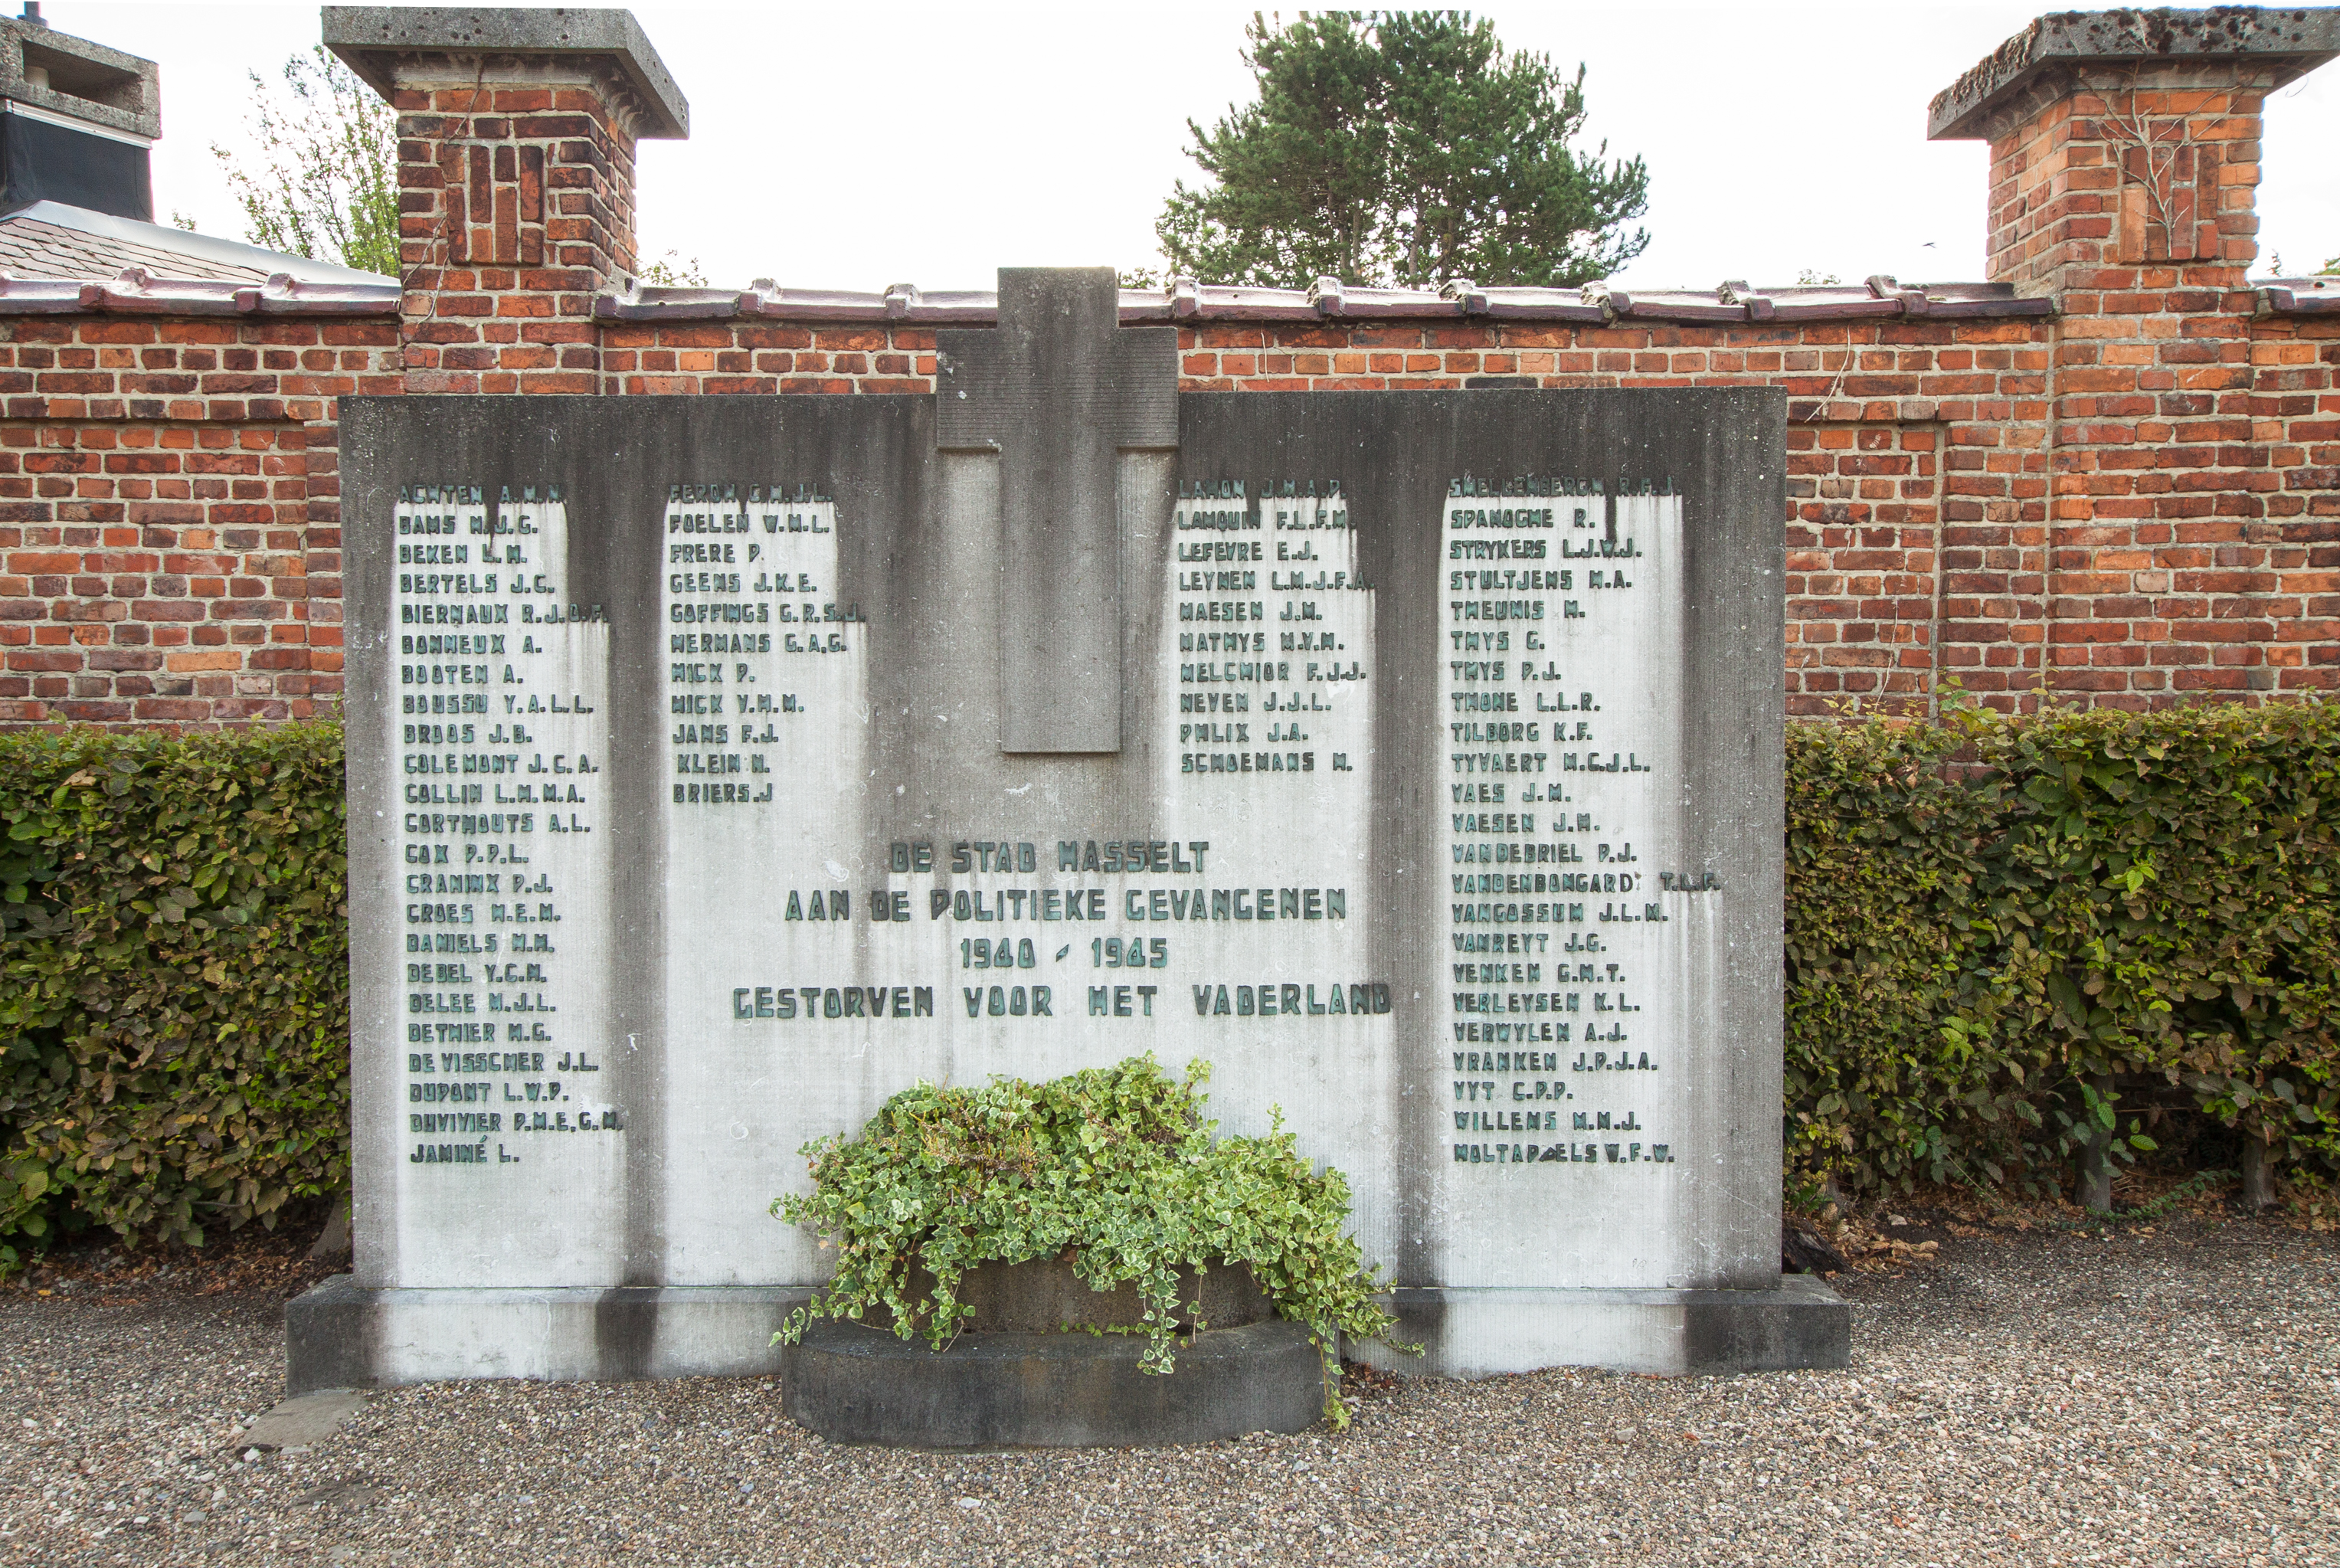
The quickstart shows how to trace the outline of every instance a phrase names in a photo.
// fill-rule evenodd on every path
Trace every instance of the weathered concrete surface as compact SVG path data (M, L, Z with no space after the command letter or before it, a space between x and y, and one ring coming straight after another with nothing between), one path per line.
M1175 328L1117 328L1118 291L1113 269L1001 269L996 327L937 332L937 441L947 451L995 453L999 468L997 536L1004 603L999 635L997 742L1008 753L1111 753L1122 749L1124 569L1115 489L1119 452L1175 449L1177 442L1177 336Z
M1428 1362L1449 1375L1475 1376L1528 1366L1587 1366L1669 1375L1844 1367L1850 1363L1853 1315L1850 1305L1823 1281L1808 1275L1786 1275L1776 1290L1549 1289L1398 1290L1388 1300L1399 1325L1391 1338L1423 1344ZM1368 1342L1347 1347L1350 1354L1385 1370L1406 1373L1423 1362Z
M350 1275L337 1275L286 1304L287 1386L294 1395L326 1389L384 1386L468 1377L501 1377L553 1380L621 1380L692 1375L768 1376L779 1371L783 1353L770 1342L790 1313L811 1298L805 1287L689 1287L398 1289L362 1287Z
M1054 1333L1066 1326L1127 1329L1144 1323L1144 1305L1134 1284L1108 1291L1096 1291L1066 1263L1050 1260L1011 1265L986 1263L966 1272L958 1283L958 1299L975 1311L967 1329L980 1332ZM1273 1318L1273 1305L1246 1266L1221 1265L1197 1277L1193 1269L1179 1269L1179 1326L1186 1327L1198 1318L1213 1329L1233 1328Z
M1176 452L1115 450L1120 750L1081 755L1002 751L999 647L1030 597L1001 563L1002 458L941 441L933 398L350 399L343 408L358 1284L385 1295L322 1302L298 1359L307 1387L481 1375L618 1376L753 1368L758 1353L664 1323L686 1302L813 1289L826 1268L812 1238L770 1219L771 1198L804 1187L807 1140L851 1131L911 1083L1053 1077L1138 1054L1212 1063L1211 1113L1227 1134L1264 1134L1279 1107L1304 1155L1346 1174L1360 1244L1390 1283L1467 1303L1603 1300L1592 1339L1537 1310L1455 1310L1422 1370L1518 1371L1559 1361L1690 1366L1678 1292L1778 1293L1783 400L1767 389L1181 396Z
M393 97L402 56L411 75L416 59L460 62L467 72L482 61L501 57L507 68L570 60L584 64L603 62L621 74L632 90L640 118L635 134L646 139L686 139L689 134L689 103L630 10L612 8L557 8L328 5L322 7L322 41L387 99Z
M794 1420L831 1441L932 1448L1091 1447L1202 1443L1260 1432L1297 1433L1321 1418L1325 1396L1322 1355L1303 1325L1277 1320L1205 1333L1178 1348L1174 1373L1156 1376L1138 1370L1145 1339L1132 1334L967 1334L942 1353L865 1325L823 1320L790 1353L783 1376L787 1411Z
M2069 91L2069 78L2086 69L2131 67L2156 71L2229 62L2246 66L2272 90L2340 55L2340 8L2227 6L2201 9L2141 7L2053 13L2038 17L1932 100L1927 132L1931 140L1992 139Z
M1780 927L1783 891L1784 399L1770 389L1688 389L1671 392L1207 393L1182 397L1181 471L1207 474L1336 474L1356 532L1357 570L1371 587L1373 734L1354 830L1372 889L1366 970L1393 976L1398 1030L1382 1059L1344 1051L1356 1120L1324 1107L1326 1156L1349 1174L1366 1247L1396 1286L1766 1290L1779 1279ZM1565 781L1567 799L1515 807L1593 815L1598 839L1630 846L1644 876L1672 918L1668 924L1601 924L1597 897L1545 947L1503 956L1532 996L1523 960L1539 958L1547 985L1584 963L1603 973L1620 959L1636 1041L1660 1071L1580 1076L1581 1044L1548 1046L1572 1097L1540 1145L1582 1140L1574 1114L1633 1111L1675 1155L1663 1167L1458 1165L1450 1115L1486 1107L1462 1095L1472 1073L1456 1027L1487 1015L1451 1010L1462 980L1453 914L1457 873L1514 874L1511 865L1459 865L1450 827L1462 762L1533 749L1553 753L1544 782ZM1583 586L1606 560L1552 554L1489 570L1572 570L1576 588L1551 593L1552 620L1519 623L1508 658L1630 678L1614 656L1661 614L1675 628L1674 679L1659 690L1637 683L1594 692L1597 711L1577 707L1589 678L1552 685L1567 713L1540 712L1525 693L1514 719L1542 740L1472 740L1450 676L1464 630L1450 606L1488 590L1462 588L1461 541L1441 524L1451 484L1464 476L1567 475L1641 511L1670 501L1671 555L1632 559L1633 586L1605 605ZM1601 754L1658 751L1674 772L1616 775L1559 772L1559 728L1589 725ZM1314 1105L1306 1086L1259 1079L1223 1054L1248 1097ZM1721 886L1692 896L1657 893L1654 874L1713 870ZM1246 856L1274 852L1255 841L1294 830L1269 819L1239 836L1222 828ZM1565 625L1573 645L1533 651L1520 631ZM1570 954L1566 942L1589 928L1610 950ZM1561 497L1492 496L1485 505L1557 504ZM1345 800L1329 797L1322 820L1350 822ZM1518 1108L1506 1078L1491 1071L1503 1112ZM1575 839L1594 871L1605 865L1590 838ZM1588 618L1562 620L1570 596Z

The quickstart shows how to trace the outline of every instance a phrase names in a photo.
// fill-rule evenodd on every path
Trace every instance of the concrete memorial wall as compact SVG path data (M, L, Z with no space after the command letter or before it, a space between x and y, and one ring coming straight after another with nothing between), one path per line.
M801 1145L860 1124L914 1081L1051 1077L1138 1054L1212 1063L1211 1107L1226 1132L1264 1132L1278 1107L1305 1153L1348 1174L1357 1231L1425 1359L1353 1349L1396 1365L1471 1374L1572 1362L1665 1371L1841 1359L1843 1305L1779 1269L1783 398L1771 390L1178 394L1173 332L1116 326L1110 272L1005 272L997 329L943 332L933 397L344 399L357 1273L294 1304L296 1387L474 1375L598 1376L769 1370L771 1328L824 1277L820 1250L767 1208L807 1181Z

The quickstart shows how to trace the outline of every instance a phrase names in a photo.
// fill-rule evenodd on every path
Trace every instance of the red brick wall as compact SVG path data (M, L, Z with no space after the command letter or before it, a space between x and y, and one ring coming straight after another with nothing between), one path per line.
M2278 691L2332 690L2340 686L2340 316L2325 315L2259 323L2252 347L2256 372L2251 398L2254 444L2264 443L2273 484L2254 493L2264 512L2237 552L2265 584L2265 607L2271 631L2267 651Z
M2286 323L2256 325L2244 273L2254 255L2261 83L2248 62L2221 56L2074 76L2064 94L1994 140L1988 216L1992 277L2058 301L2060 317L1696 325L1337 322L1183 326L1182 386L1195 390L1451 388L1484 377L1550 387L1772 383L1789 391L1789 700L1795 713L1929 711L1955 685L2005 709L2054 700L2141 706L2340 685L2324 537L2334 499L2330 342ZM742 318L597 321L591 297L633 267L634 142L610 83L422 76L400 85L405 391L737 395L931 392L935 367L931 328ZM332 511L329 432L315 430L306 453L320 521ZM322 590L329 551L316 550L309 574Z
M602 391L609 395L705 394L740 395L871 392L932 392L936 369L934 332L927 327L742 322L678 323L607 324L601 332Z
M2069 79L2067 94L1993 138L1988 213L1989 276L2032 293L2068 287L2066 269L2154 261L2246 267L2256 256L2255 202L2265 85L2248 61L2218 60L2092 69Z
M2049 347L2047 323L2028 320L1727 326L1466 324L1269 327L1215 325L1181 331L1187 390L1366 390L1464 387L1472 377L1528 378L1545 388L1762 384L1789 392L1788 692L1790 713L1929 712L1948 681L2010 709L2037 700L2042 646L2046 461L2039 440Z
M1457 390L1477 377L1525 378L1546 388L1777 383L1790 392L1789 678L1792 712L1928 712L1938 696L1938 671L2008 707L2028 700L2040 680L2046 461L2028 433L2042 421L2048 348L2038 322L1742 327L1598 327L1464 323L1215 324L1181 327L1182 391ZM606 386L613 392L931 392L934 342L930 330L713 322L612 324L605 340Z
M0 318L0 723L219 724L309 717L340 690L339 535L330 485L312 488L311 436L329 432L334 397L344 392L397 391L395 323L384 319L129 319L90 315Z
M1340 320L1182 325L1182 387L1195 391L1776 384L1789 392L1788 699L1796 714L1931 711L1954 687L2008 710L2057 700L2138 707L2340 689L2340 321L2260 315L2245 277L2253 252L2261 86L2219 63L2086 80L1994 141L1989 218L1994 273L2058 305L2057 316L1910 317L1704 325ZM766 319L604 320L594 302L634 265L634 140L605 83L474 79L400 88L403 313L388 318L171 319L25 315L0 321L0 721L233 723L317 712L340 688L338 481L332 399L348 392L766 395L931 392L937 366L931 326Z
M2004 709L2050 700L2137 706L2340 690L2340 318L2261 316L2250 288L2263 85L2235 62L2214 60L2084 78L1993 141L1988 219L1993 276L2057 302L2058 315L1706 324L1358 321L1182 325L1182 387L1244 390L1777 385L1788 392L1789 701L1794 713L1928 712L1955 686ZM588 66L534 61L526 83L419 73L398 89L404 296L400 317L0 315L0 722L240 723L321 712L340 690L340 548L334 399L352 392L774 395L931 392L937 366L931 326L766 319L601 320L594 302L634 268L635 145L624 94Z
M593 295L635 267L635 143L600 88L590 84L486 83L403 87L397 93L406 382L411 392L590 393L600 391L600 338L592 316Z
M2285 462L2260 431L2250 263L2254 258L2262 87L2226 61L2102 70L2073 81L2067 95L1992 142L1991 240L1994 274L2058 300L2051 432L2053 503L2048 583L2049 689L2067 700L2130 703L2318 688L2327 679L2306 669L2307 644L2330 639L2330 628L2304 625L2301 603L2279 591L2268 497L2284 488Z
M2050 698L2130 706L2340 689L2340 320L2176 313L2157 342L2212 344L2216 387L2202 415L2079 439L2049 415L2051 377L2071 373L2069 328L2094 320L2085 297L2062 319L1703 326L1340 323L1182 327L1185 389L1461 387L1470 377L1525 377L1548 387L1775 383L1789 391L1789 700L1796 713L1929 711L1950 684L2008 709ZM154 320L84 316L0 318L0 722L233 723L318 712L340 689L339 541L332 397L406 388L390 320ZM613 395L928 392L935 367L930 327L740 321L593 324L601 387ZM2048 519L2050 483L2080 485L2092 516ZM2083 393L2066 380L2054 404L2069 414ZM2199 395L2191 384L2150 390L2173 401Z
M2057 318L1779 326L1214 325L1182 331L1186 388L1363 389L1463 386L1472 376L1530 377L1541 387L1779 384L1790 393L1789 694L1791 712L1923 711L1955 684L1994 706L2019 710L2047 700L2147 709L2194 700L2340 690L2340 319L2261 317L2231 252L2247 245L2229 210L2215 229L2206 219L2198 263L2071 263ZM2256 146L2229 145L2223 178L2255 177Z

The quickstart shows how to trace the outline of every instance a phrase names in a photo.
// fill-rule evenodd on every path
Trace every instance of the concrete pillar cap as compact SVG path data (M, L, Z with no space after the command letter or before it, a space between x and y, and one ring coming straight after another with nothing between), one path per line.
M2049 14L2039 17L1931 101L1928 129L1929 140L1990 140L2068 93L2073 76L2089 66L2198 64L2223 60L2263 77L2269 88L2282 85L2340 55L2340 7L2273 8L2223 6L2210 9L2141 8Z
M598 59L608 62L630 86L640 139L688 139L689 103L630 11L613 8L525 9L496 7L325 6L322 8L322 42L387 99L393 94L401 63L425 58Z

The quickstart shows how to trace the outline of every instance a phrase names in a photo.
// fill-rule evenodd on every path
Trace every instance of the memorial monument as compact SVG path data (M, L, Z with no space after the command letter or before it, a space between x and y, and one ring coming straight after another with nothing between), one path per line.
M772 1328L822 1280L818 1249L766 1209L806 1180L800 1146L860 1123L912 1082L1051 1076L1142 1053L1213 1062L1212 1110L1230 1132L1263 1131L1279 1106L1307 1152L1354 1184L1356 1229L1428 1371L1469 1375L1573 1363L1668 1372L1841 1363L1849 1319L1826 1288L1779 1268L1783 399L1775 390L1179 394L1172 331L1118 326L1110 271L1003 271L997 328L944 331L935 396L355 399L343 402L357 1270L292 1305L295 1388L473 1376L602 1377L770 1371Z

